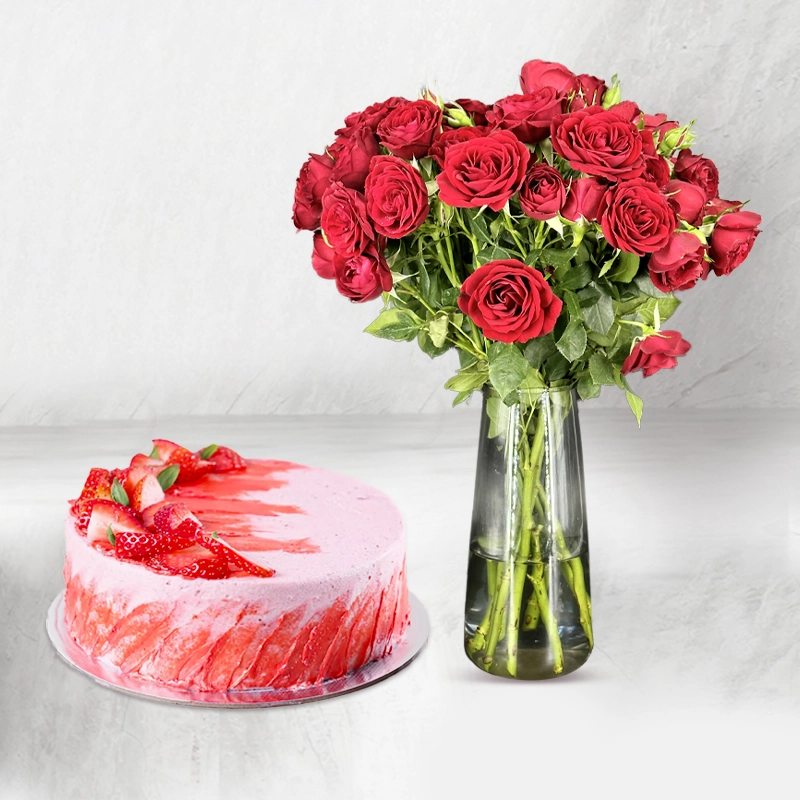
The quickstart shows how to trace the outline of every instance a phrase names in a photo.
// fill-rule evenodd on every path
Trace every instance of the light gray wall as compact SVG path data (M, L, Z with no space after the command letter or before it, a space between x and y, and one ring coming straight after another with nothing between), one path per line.
M294 179L308 152L322 150L345 115L393 94L412 96L427 81L448 98L470 96L489 101L516 92L519 67L530 58L561 61L577 72L620 76L625 97L684 122L696 118L701 150L719 165L723 197L745 200L764 217L763 232L750 259L728 279L713 279L689 292L673 323L695 347L675 372L657 375L641 386L647 407L794 406L800 405L800 263L797 258L800 172L798 6L786 0L530 2L404 0L400 3L224 2L3 3L0 39L0 424L56 423L95 418L142 418L183 413L342 412L417 412L448 408L452 396L440 387L455 366L448 356L433 363L413 346L378 341L360 332L380 307L350 305L310 269L311 234L296 234L290 220ZM625 403L613 392L598 404Z

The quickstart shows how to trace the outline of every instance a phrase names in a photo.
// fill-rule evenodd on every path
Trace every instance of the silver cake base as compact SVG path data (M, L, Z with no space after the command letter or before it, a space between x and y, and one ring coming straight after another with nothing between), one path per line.
M364 688L390 677L406 666L420 653L428 638L429 624L427 613L418 598L409 592L410 623L401 641L395 645L391 653L341 678L325 681L320 684L291 689L256 688L223 692L200 692L163 685L124 674L116 667L86 654L72 639L66 629L64 606L64 590L54 600L47 613L46 624L47 633L59 656L71 666L107 688L148 699L174 704L236 708L280 706L304 703L342 695Z

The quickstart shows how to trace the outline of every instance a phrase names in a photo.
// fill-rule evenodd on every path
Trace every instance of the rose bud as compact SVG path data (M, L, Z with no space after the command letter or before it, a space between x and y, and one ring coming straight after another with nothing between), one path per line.
M365 190L368 214L373 224L375 231L389 238L400 239L420 227L428 215L429 207L427 188L419 172L407 162L394 156L379 156L373 159Z
M293 210L293 220L295 227L299 230L314 230L319 227L322 210L322 196L331 183L331 175L334 164L333 160L327 155L311 154L309 159L303 164L296 182Z
M371 159L381 152L376 138L368 126L362 124L353 130L349 137L341 140L342 146L337 150L331 180L340 182L345 186L359 191L363 190L366 177L369 171Z
M625 375L638 370L643 371L644 377L648 377L663 369L673 369L677 364L677 358L686 354L692 346L676 331L663 330L658 333L647 337L636 344L622 366L621 371Z
M576 110L585 106L598 105L602 104L603 97L608 87L602 79L586 74L579 74L577 78L579 91L579 95L574 98L572 104L572 109Z
M678 231L673 234L665 247L651 255L648 264L651 281L663 293L692 288L700 279L706 279L711 265L705 259L707 249L699 237L689 232Z
M381 143L394 155L409 160L414 157L419 158L426 156L435 138L441 130L442 112L439 106L426 100L418 100L403 104L392 110L378 125L377 133Z
M717 276L728 275L747 257L760 230L758 226L761 222L761 216L755 213L746 211L737 211L724 214L718 220L713 230L710 245L710 253L713 263L712 268Z
M540 220L547 220L557 216L565 201L566 190L564 181L559 171L554 168L543 163L537 163L529 166L525 178L519 191L519 202L524 213L533 219Z
M743 205L740 201L734 201L724 200L720 198L715 198L707 202L704 211L704 216L718 216L730 209L739 208Z
M666 245L677 226L675 214L668 202L653 183L639 178L618 184L608 189L601 202L599 219L604 236L612 247L641 256L655 252Z
M539 60L530 60L523 65L520 76L520 85L523 93L529 93L545 87L551 87L565 96L573 93L577 93L580 87L578 77L562 64L555 62L547 62Z
M391 273L383 256L374 246L370 246L364 252L349 257L335 256L334 261L336 287L341 294L355 302L364 302L377 298L384 291L389 292L393 285Z
M313 243L312 262L312 266L315 271L322 279L334 279L334 250L325 241L321 233L318 230L314 235Z
M480 101L463 98L455 101L455 103L471 116L474 126L485 126L487 123L486 114L492 107Z
M512 131L523 143L534 143L544 140L549 136L551 123L554 117L562 112L563 96L551 87L543 87L534 92L520 95L512 95L496 102L486 116L487 120L493 127Z
M701 188L705 194L707 201L718 196L719 176L717 168L711 160L698 155L693 155L690 149L685 149L680 151L674 167L674 177L680 180L695 184Z
M699 225L702 221L705 203L705 196L703 190L694 184L679 180L671 180L666 185L665 190L669 202L679 218L684 220L691 225Z
M561 211L561 216L572 221L579 221L582 217L590 221L596 221L601 201L607 189L607 185L602 183L595 178L582 178L572 181L565 203Z
M462 312L469 316L482 331L486 338L507 343L522 342L551 333L562 308L562 301L554 295L543 275L535 269L514 259L492 261L480 267L466 279L461 288L458 305Z
M348 115L345 120L345 127L338 129L335 133L337 137L349 137L354 130L361 125L365 125L370 129L372 133L375 133L379 124L391 110L409 102L407 99L399 97L390 97L385 101L373 104L364 110Z
M329 243L338 256L349 257L364 251L375 238L374 232L369 222L364 195L335 182L325 193L322 200L323 209L321 219L321 226Z

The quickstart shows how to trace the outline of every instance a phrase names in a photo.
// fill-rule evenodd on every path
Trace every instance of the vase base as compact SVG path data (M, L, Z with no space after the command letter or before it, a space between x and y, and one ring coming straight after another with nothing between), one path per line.
M471 662L484 672L511 680L546 680L561 677L577 670L587 661L592 651L587 645L562 651L560 662L557 664L553 651L549 648L522 649L518 650L515 674L510 672L506 653L499 648L489 665L485 663L483 650L470 654L470 639L465 644L465 651Z

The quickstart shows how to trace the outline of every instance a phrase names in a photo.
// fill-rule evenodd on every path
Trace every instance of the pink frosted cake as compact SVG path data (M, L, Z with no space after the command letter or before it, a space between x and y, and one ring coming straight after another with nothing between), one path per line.
M364 484L338 474L286 462L242 459L228 448L211 446L196 454L165 440L155 440L151 456L136 455L127 470L92 470L80 498L72 503L66 525L65 622L70 636L87 655L113 665L124 674L178 688L216 692L260 687L293 688L340 677L389 653L402 636L408 620L403 523L398 511L386 496Z

